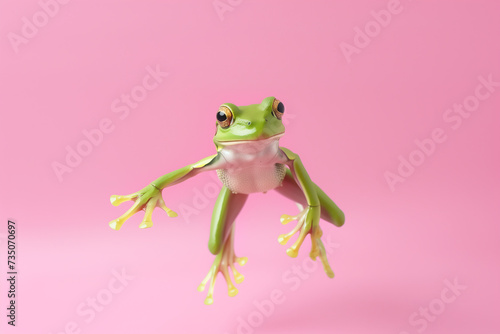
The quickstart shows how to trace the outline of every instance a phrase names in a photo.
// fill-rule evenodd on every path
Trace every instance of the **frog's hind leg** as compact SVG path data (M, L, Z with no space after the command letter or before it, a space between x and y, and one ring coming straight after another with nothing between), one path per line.
M321 218L339 227L343 225L345 221L345 217L343 212L339 208L321 189L320 187L315 184L315 188L320 202L321 210ZM298 183L297 183L289 169L287 169L286 174L281 187L274 188L277 192L303 206L308 206L303 192Z
M248 196L247 194L236 194L231 192L225 185L220 192L215 205L212 217L209 242L209 249L216 257L207 275L198 288L199 291L203 291L207 283L210 281L208 293L204 304L213 304L213 294L216 277L220 271L225 278L228 288L228 295L234 296L239 292L233 284L228 270L231 269L235 283L241 283L244 278L234 267L235 262L242 266L247 262L247 258L243 257L237 257L234 252L234 221L241 210Z
M290 238L297 233L299 233L299 237L295 243L287 250L287 254L293 257L298 256L298 251L306 234L310 232L311 238L311 247L310 257L314 260L318 257L320 257L325 271L328 276L332 278L334 274L328 262L326 252L323 244L321 240L322 231L319 225L311 228L307 226L307 216L309 213L309 209L315 209L312 207L308 207L307 201L303 191L288 169L287 173L283 181L282 186L275 189L281 194L297 203L301 211L297 216L281 215L281 221L284 225L296 219L297 225L289 233L280 235L278 241L283 245L287 244ZM328 196L315 184L314 187L320 201L321 211L317 213L323 219L337 226L342 226L344 222L344 214Z

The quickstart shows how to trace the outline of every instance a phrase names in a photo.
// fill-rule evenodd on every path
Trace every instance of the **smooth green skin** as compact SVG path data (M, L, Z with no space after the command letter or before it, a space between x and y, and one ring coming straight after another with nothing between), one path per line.
M234 221L234 220L243 207L245 202L248 197L248 194L236 194L231 192L227 187L223 186L216 201L212 216L209 241L208 247L211 253L215 255L219 253L225 238L225 234L229 232L228 228Z
M306 228L302 230L294 249L287 251L290 256L296 256L295 247L297 251L306 234L310 232L313 234L318 225L321 218L339 227L343 225L345 220L344 214L330 198L315 184L311 180L298 155L286 148L280 147L288 159L286 163L289 169L283 182L284 186L276 189L281 194L307 206L306 218L305 222ZM224 129L217 125L217 131L214 137L214 142L219 152L223 148L225 142L258 140L284 134L285 129L282 122L272 114L272 104L275 98L269 97L264 99L262 103L245 106L238 106L229 103L223 104L232 110L233 116L233 122L229 127ZM169 173L155 180L148 186L133 194L125 196L111 196L112 205L117 205L130 199L136 202L124 215L109 223L111 227L118 230L129 217L143 209L147 210L140 228L152 227L151 216L152 210L156 207L161 207L171 216L177 215L166 207L161 196L161 189L184 181L205 170L211 170L210 165L215 163L220 157L218 153L192 164ZM214 255L220 252L229 228L246 200L247 195L231 193L227 188L223 187L216 202L212 218L209 242L209 249Z
M214 137L214 142L217 146L218 150L223 147L224 142L230 141L249 140L254 140L265 139L276 135L283 134L285 130L283 123L272 114L272 104L275 98L269 97L263 100L261 104L256 104L238 107L230 103L223 104L223 106L230 108L233 114L233 123L227 128L223 128L217 125L217 131Z
M248 196L247 194L235 194L230 191L224 185L216 201L212 216L209 243L208 247L211 253L215 255L219 253L225 238L227 231L229 225L233 223L236 217L241 210L245 201ZM343 212L338 207L317 185L313 183L314 192L316 192L320 208L320 216L311 217L312 220L319 220L319 217L339 227L343 225L345 221L345 217ZM284 182L284 189L275 189L286 197L294 201L303 205L309 205L291 171L287 170Z
M314 184L314 188L318 196L321 209L321 218L333 224L338 227L340 227L344 224L345 218L344 214L320 187ZM276 189L279 193L295 202L299 203L306 207L307 201L304 196L302 190L298 185L291 171L287 169L282 187Z

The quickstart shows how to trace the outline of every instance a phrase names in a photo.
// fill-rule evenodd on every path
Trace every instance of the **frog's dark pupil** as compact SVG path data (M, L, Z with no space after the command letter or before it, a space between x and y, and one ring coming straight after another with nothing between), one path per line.
M283 114L285 110L284 106L282 102L280 102L277 107L277 109L279 112Z
M218 115L216 116L218 121L221 122L225 121L227 118L226 114L224 112L220 111L216 114Z

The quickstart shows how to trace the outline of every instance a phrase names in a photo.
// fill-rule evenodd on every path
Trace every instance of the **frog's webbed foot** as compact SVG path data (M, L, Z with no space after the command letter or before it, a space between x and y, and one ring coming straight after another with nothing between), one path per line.
M297 225L289 233L280 235L278 239L281 245L286 245L287 243L294 234L299 233L298 239L296 241L292 246L287 249L287 254L291 257L297 257L300 248L308 233L311 235L311 247L310 258L314 260L319 256L322 262L325 271L329 278L333 278L334 274L328 262L325 249L321 239L322 231L319 225L321 210L319 206L309 206L304 209L299 203L298 205L301 212L294 216L286 215L282 215L280 219L283 225L295 220L297 221Z
M240 283L244 281L244 276L238 272L234 266L234 263L238 263L241 267L249 260L245 257L237 257L234 252L233 242L234 240L234 226L233 226L229 235L224 243L222 248L216 257L206 277L198 287L198 291L203 291L207 283L210 281L208 293L204 303L208 305L213 304L213 294L216 278L219 272L221 272L225 278L228 288L228 295L232 297L237 295L238 291L233 282L229 273L229 269L231 269L235 283Z
M141 210L145 210L144 218L139 227L142 228L148 228L153 226L152 217L152 213L156 207L160 207L167 213L169 217L176 217L177 213L166 207L165 203L162 197L161 190L151 185L133 194L123 196L115 195L111 196L110 200L112 205L116 206L126 201L133 201L134 203L130 209L117 219L113 220L109 223L110 227L116 230L119 230L125 221Z

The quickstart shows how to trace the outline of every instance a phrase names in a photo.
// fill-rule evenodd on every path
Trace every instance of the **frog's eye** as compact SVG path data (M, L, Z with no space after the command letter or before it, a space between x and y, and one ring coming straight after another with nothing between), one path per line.
M285 109L284 104L277 99L274 99L272 107L272 110L273 114L276 118L281 120L285 111Z
M233 115L230 109L226 106L221 106L216 116L218 124L223 128L228 128L231 124L233 119Z

